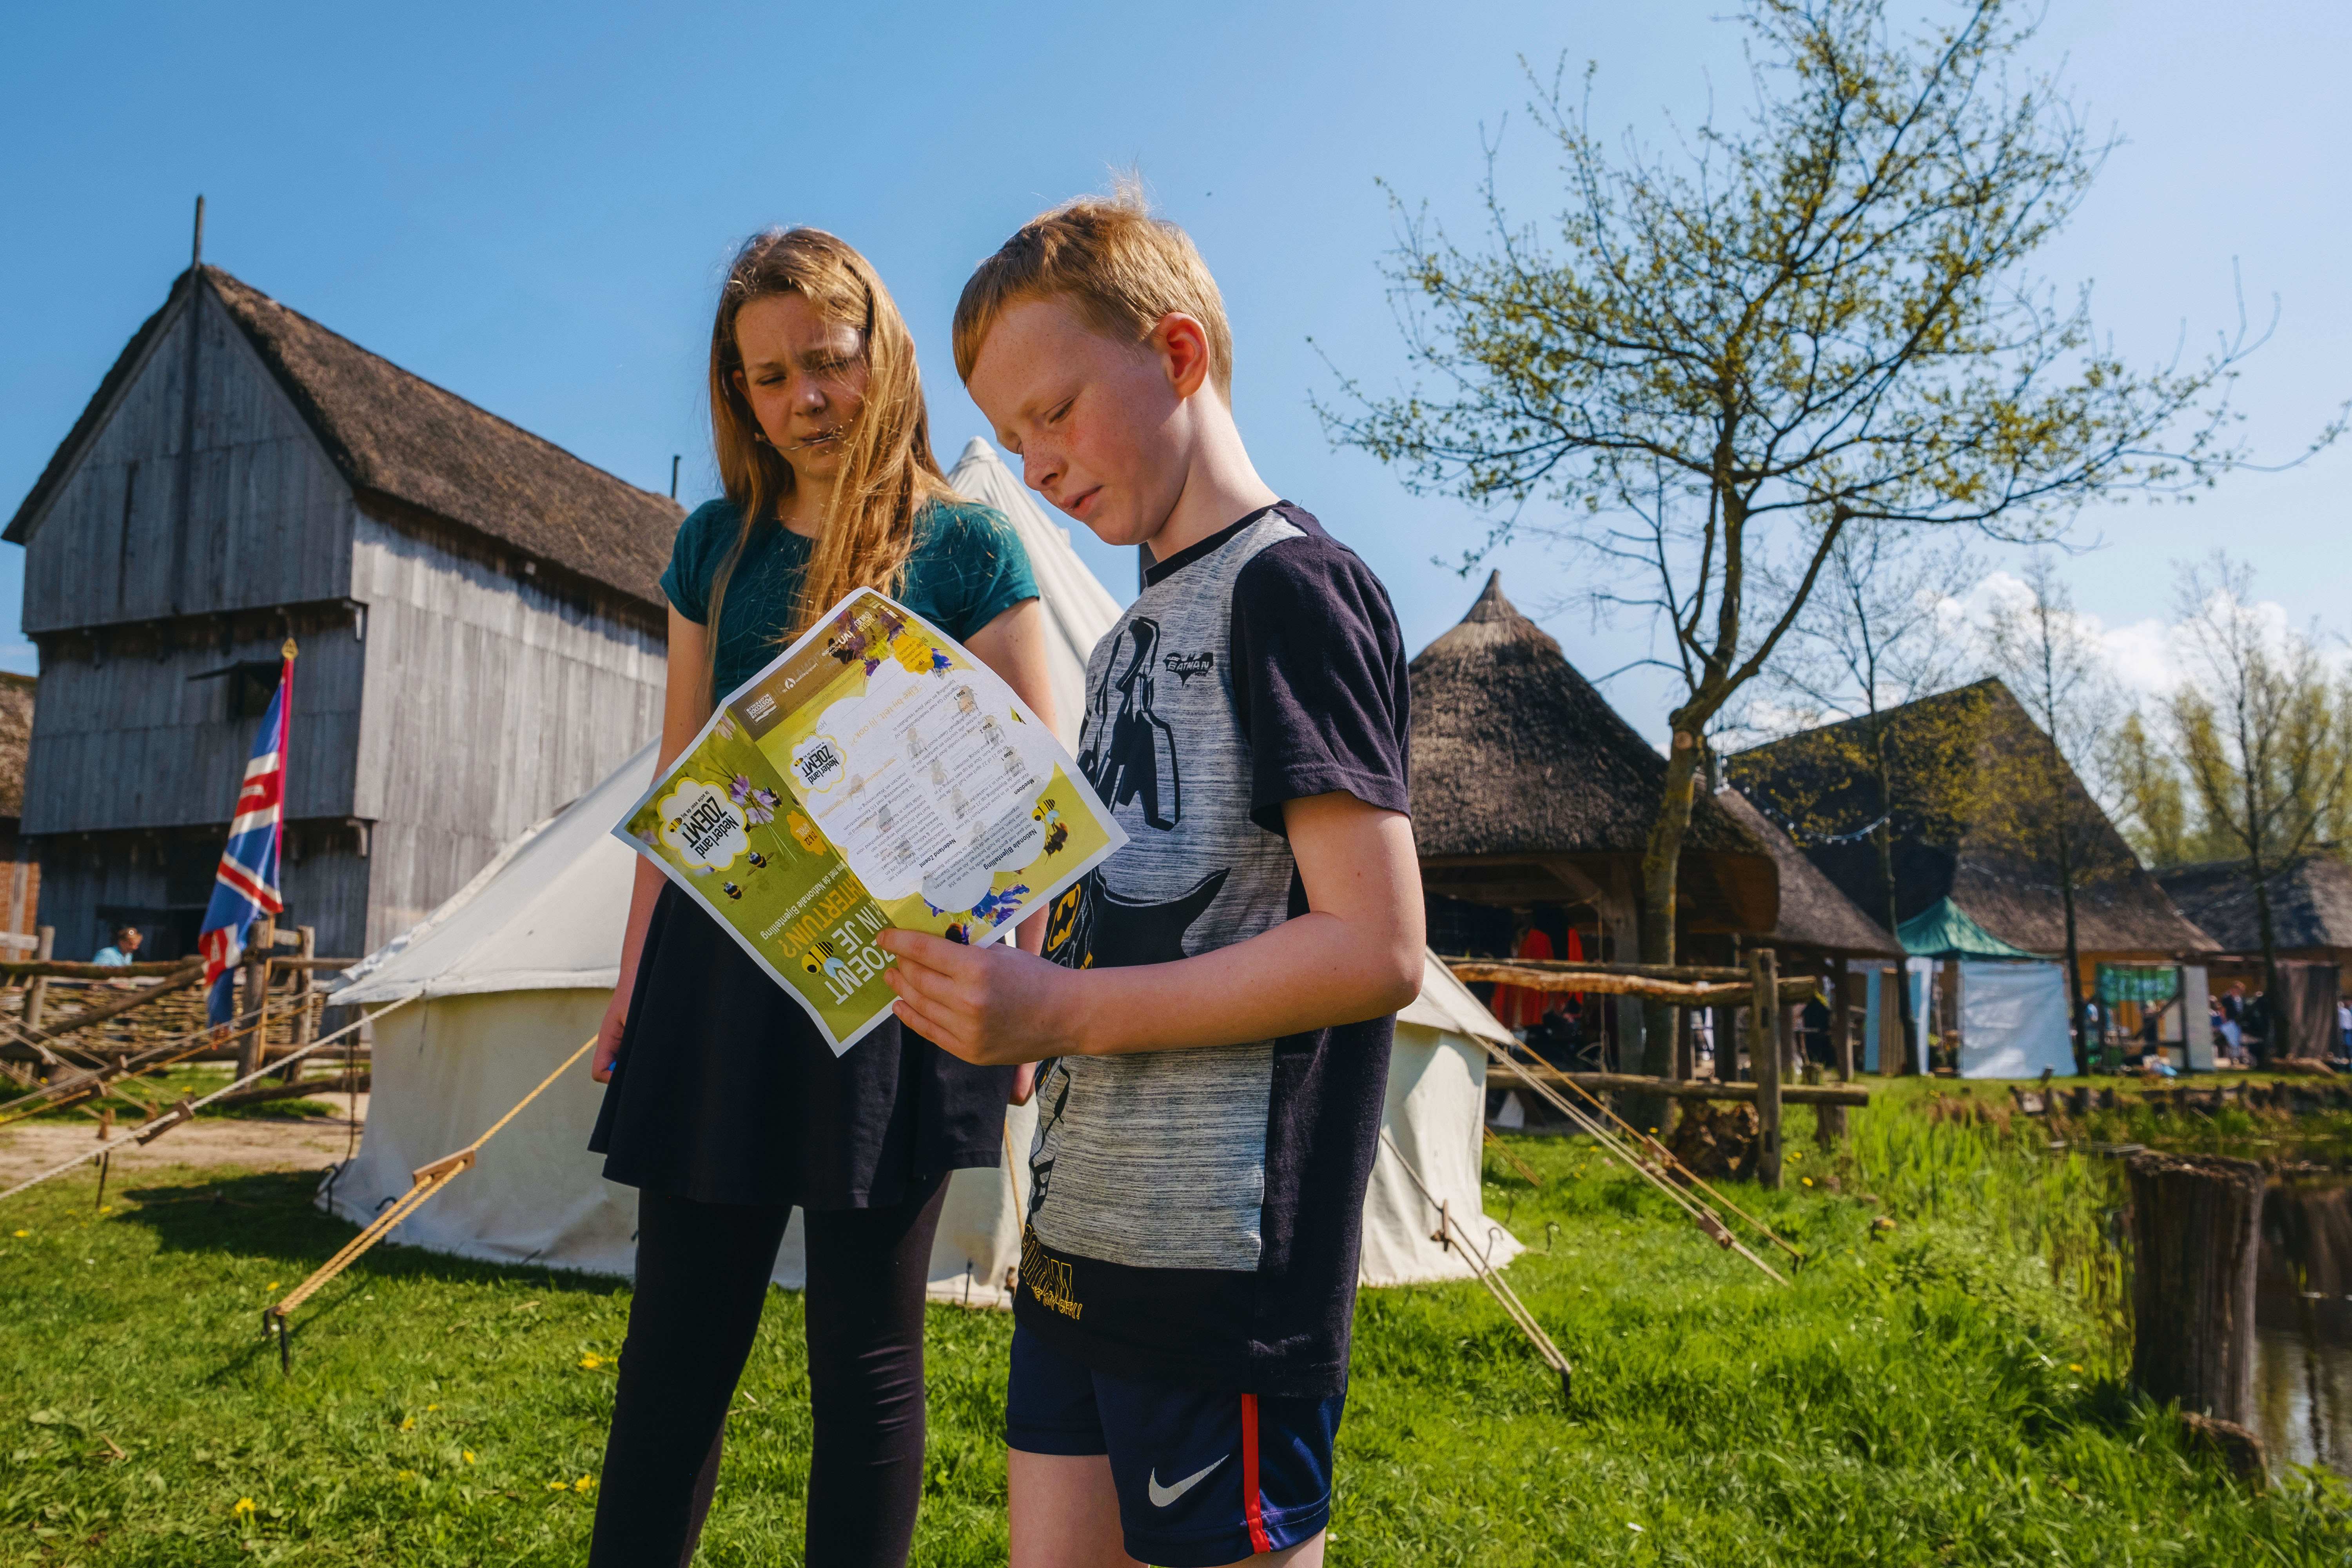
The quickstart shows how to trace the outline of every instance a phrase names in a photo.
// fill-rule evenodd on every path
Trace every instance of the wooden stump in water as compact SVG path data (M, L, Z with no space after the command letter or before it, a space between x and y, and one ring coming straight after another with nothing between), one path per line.
M2176 1402L2185 1411L2242 1426L2252 1421L2256 1257L2264 1176L2253 1162L2203 1155L2175 1155L2150 1152L2133 1155L2127 1163L2135 1248L2133 1382L2154 1399Z

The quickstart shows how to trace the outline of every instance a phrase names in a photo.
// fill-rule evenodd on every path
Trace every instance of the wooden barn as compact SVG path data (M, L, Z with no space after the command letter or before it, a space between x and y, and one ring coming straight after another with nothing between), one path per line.
M395 935L463 885L502 845L604 776L657 730L667 619L658 583L680 510L383 360L212 267L195 267L127 344L1 537L26 547L23 624L41 659L20 826L40 857L42 915L63 958L87 958L117 921L141 924L155 958L191 952L257 721L277 684L279 644L297 638L283 874L289 922L316 926L320 952L354 956Z
M1991 679L1888 710L1882 716L1893 795L1884 799L1858 721L1826 726L1733 755L1726 763L1731 781L1767 817L1798 826L1804 854L1841 891L1866 910L1885 907L1875 827L1887 824L1898 939L1907 952L1936 966L1928 1017L1932 1036L1952 1049L1959 1035L1961 965L2053 960L2063 955L2066 928L2056 866L2027 816L2055 810L2078 826L2076 916L2080 996L2099 994L2103 965L2129 980L2137 974L2174 1001L2164 1016L2165 1040L2194 1039L2204 1005L2202 963L2216 944L2176 909L2004 684ZM2018 782L2029 776L2047 778L2053 763L2062 790L2055 806ZM2138 1026L2137 1005L2123 1008L2125 1024Z
M2335 1057L2342 1050L2335 1008L2352 970L2352 866L2332 848L2299 856L2264 879L2282 987L2285 1036L2273 1048L2305 1058ZM2250 995L2267 993L2256 889L2244 862L2234 860L2176 866L2154 874L2174 903L2223 950L2210 964L2215 990L2235 984Z
M26 767L36 703L36 678L0 672L0 950L30 951L37 946L41 868L21 830Z
M2326 963L2343 971L2352 964L2352 865L2332 851L2303 854L2264 879L2279 959ZM2231 860L2177 866L2155 872L2155 878L2178 908L2234 959L2258 958L2263 947L2255 889L2243 861Z
M2004 761L2031 747L2047 752L2052 745L2001 681L1990 679L1889 710L1884 719L1899 793L1890 807L1878 797L1876 782L1855 761L1863 748L1841 744L1854 724L1832 725L1735 754L1727 763L1731 781L1775 822L1802 822L1805 854L1841 890L1866 910L1882 902L1875 842L1860 831L1883 815L1890 818L1896 917L1906 929L1926 915L1969 921L2002 946L2042 956L2063 952L2063 917L2053 866L2042 863L2003 823ZM2066 773L2067 804L2095 829L2077 893L2078 944L2085 961L2163 963L2213 951L2212 941L2177 910L2077 780Z

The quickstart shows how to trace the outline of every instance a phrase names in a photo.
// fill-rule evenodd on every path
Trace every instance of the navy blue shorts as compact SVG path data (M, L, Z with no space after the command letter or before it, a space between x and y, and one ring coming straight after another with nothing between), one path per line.
M1320 1400L1193 1392L1096 1373L1025 1330L1016 1328L1012 1345L1006 1439L1011 1448L1030 1454L1083 1457L1108 1454L1118 1500L1125 1548L1130 1556L1160 1568L1213 1568L1304 1542L1326 1528L1330 1511L1333 1444L1344 1410L1345 1394Z

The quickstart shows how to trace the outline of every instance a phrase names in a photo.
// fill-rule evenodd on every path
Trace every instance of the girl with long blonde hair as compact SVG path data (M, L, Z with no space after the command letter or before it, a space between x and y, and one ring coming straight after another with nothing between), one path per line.
M606 1155L606 1177L640 1189L636 1279L599 1499L591 1565L686 1564L716 1489L723 1429L793 1208L805 1215L806 1318L813 1428L805 1561L827 1565L904 1563L921 1489L924 1429L922 1305L931 1245L950 1172L998 1163L1005 1100L1027 1090L1012 1069L968 1067L893 1020L836 1058L799 1009L700 909L640 860L615 991L593 1062L608 1090L590 1146ZM933 454L911 336L870 264L845 241L813 228L766 232L744 245L728 273L714 321L709 373L713 441L724 492L682 523L662 584L671 605L661 769L688 745L715 706L852 588L872 585L907 603L999 672L1052 724L1043 619L1025 552L1004 518L952 494Z

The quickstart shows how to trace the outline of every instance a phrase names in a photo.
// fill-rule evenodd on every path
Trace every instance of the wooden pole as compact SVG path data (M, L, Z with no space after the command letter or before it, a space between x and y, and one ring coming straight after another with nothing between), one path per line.
M33 979L27 990L22 1018L27 1029L41 1028L47 991L47 976L40 975ZM46 963L53 957L55 939L55 927L44 925L38 928L36 962Z
M266 1016L260 1013L266 1005L269 951L275 941L274 922L268 915L260 915L249 926L244 968L243 1003L238 1012L258 1014L240 1037L237 1050L236 1076L242 1079L258 1069L265 1057Z
M1841 1084L1851 1083L1853 1074L1853 1047L1848 996L1848 962L1842 956L1834 959L1827 980L1832 1013L1832 1043L1836 1080ZM1821 1147L1832 1150L1843 1141L1847 1131L1846 1113L1843 1106L1825 1104L1816 1107L1816 1140Z
M297 1050L310 1044L315 1035L315 1016L310 998L311 971L306 967L293 970L290 975L289 1000L296 1007L293 1018L291 1044ZM315 957L315 927L297 926L297 962L306 961ZM300 1081L304 1067L304 1059L297 1059L287 1066L281 1081L290 1084Z
M2152 1398L2179 1404L2185 1412L2243 1426L2252 1420L2255 1288L2264 1173L2255 1163L2216 1156L2141 1152L2127 1161L2135 1249L2133 1382Z
M1757 1086L1759 1127L1757 1176L1759 1184L1769 1190L1781 1186L1782 1166L1779 989L1775 955L1769 948L1751 951L1748 961L1753 998L1749 1010L1751 1025L1750 1069Z

